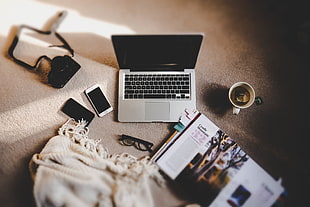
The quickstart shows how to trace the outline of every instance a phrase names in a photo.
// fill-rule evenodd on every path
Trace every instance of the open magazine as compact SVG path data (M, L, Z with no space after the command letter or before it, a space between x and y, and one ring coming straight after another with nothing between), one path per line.
M190 112L185 110L185 114L180 118L180 122L175 127L176 131L158 151L152 158L162 171L172 179L184 184L189 191L195 194L197 201L204 205L224 207L224 206L233 207L245 206L244 207L280 206L278 197L285 191L281 184L281 180L275 180L262 168L242 150L238 144L204 115L196 111Z

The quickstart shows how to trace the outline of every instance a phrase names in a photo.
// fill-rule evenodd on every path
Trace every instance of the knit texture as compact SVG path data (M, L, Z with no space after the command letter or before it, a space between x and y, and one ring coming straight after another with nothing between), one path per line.
M154 206L149 183L151 177L157 181L162 182L163 180L158 171L158 168L150 161L149 157L144 157L140 159L125 153L110 155L97 140L88 139L88 129L83 122L75 122L69 119L59 130L59 135L51 138L43 149L40 154L34 154L30 162L30 170L34 183L34 187L33 191L35 200L38 207L45 206L86 206L102 206L107 207L111 206L130 207L137 207Z

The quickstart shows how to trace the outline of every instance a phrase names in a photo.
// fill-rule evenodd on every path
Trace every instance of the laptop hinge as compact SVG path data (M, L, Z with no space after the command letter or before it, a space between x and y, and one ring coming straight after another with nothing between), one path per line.
M174 66L170 67L168 66L166 67L134 67L129 70L133 71L137 71L135 72L140 71L184 71L185 69L181 67L172 67Z

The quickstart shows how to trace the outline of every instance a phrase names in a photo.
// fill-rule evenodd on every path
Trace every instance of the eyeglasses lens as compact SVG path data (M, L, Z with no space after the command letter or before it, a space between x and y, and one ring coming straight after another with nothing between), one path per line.
M127 146L131 146L134 145L135 141L131 139L125 138L126 139L121 139L122 143Z

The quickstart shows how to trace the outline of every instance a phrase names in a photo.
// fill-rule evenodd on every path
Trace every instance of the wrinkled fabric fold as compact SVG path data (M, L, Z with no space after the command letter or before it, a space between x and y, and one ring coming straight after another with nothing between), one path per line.
M88 139L88 128L86 128L84 122L76 122L72 120L68 120L59 130L58 135L51 138L40 153L33 155L29 165L30 170L34 183L33 191L35 200L38 207L53 206L102 206L107 207L112 206L131 207L154 206L149 182L151 177L162 184L163 180L157 168L147 156L140 159L126 153L118 154L109 154L107 150L101 145L99 140Z

